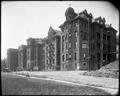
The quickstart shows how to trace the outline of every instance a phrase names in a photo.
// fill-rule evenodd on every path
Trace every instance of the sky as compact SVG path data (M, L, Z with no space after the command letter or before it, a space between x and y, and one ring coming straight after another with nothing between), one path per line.
M24 44L26 45L27 44L26 40L30 37L37 38L43 38L47 36L50 25L55 29L60 30L59 26L65 21L65 12L69 5L73 8L76 13L79 13L85 9L86 9L89 14L91 12L94 18L101 16L101 17L105 17L107 25L108 24L112 24L113 28L115 28L118 32L119 30L119 11L112 3L104 1L2 1L1 4L2 5L1 8L1 59L4 59L2 58L7 57L7 49L10 48L17 48L21 45Z

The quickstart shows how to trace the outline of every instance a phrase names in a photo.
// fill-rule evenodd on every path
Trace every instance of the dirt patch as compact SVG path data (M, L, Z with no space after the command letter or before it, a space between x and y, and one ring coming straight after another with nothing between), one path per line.
M117 78L118 80L119 76L119 66L118 61L114 61L116 62L113 62L109 64L104 66L98 70L94 71L87 72L81 73L79 74L84 75L91 76L100 77L113 78Z

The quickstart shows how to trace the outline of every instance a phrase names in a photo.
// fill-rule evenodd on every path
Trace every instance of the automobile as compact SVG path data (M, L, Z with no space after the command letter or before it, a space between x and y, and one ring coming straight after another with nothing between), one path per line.
M6 68L2 71L5 72L10 72L12 71L8 68Z
M29 73L27 71L26 77L30 77Z

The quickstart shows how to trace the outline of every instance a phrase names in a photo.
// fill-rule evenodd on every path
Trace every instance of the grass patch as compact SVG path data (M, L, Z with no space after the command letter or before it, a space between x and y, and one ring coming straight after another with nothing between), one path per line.
M2 91L3 95L110 95L110 94L102 90L98 89L85 86L73 86L67 85L52 81L40 80L40 82L32 82L27 80L27 78L20 77L18 76L14 76L17 78L11 78L13 77L9 74L10 75L2 75Z

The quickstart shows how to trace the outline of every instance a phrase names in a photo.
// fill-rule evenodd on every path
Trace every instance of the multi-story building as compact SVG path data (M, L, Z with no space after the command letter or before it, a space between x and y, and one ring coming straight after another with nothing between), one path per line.
M34 53L35 43L35 39L33 38L28 38L27 41L27 70L33 70L34 62Z
M15 49L8 50L8 60L12 70L16 69L17 63L13 63L17 61L15 60L18 60L20 69L35 70L95 70L100 68L100 67L105 65L115 60L116 60L116 33L117 31L113 28L111 24L110 25L106 24L106 19L101 17L101 16L97 18L93 18L92 14L87 12L87 10L85 10L79 13L74 12L74 8L70 7L66 9L65 15L66 19L64 23L60 25L61 31L56 30L54 29L50 26L47 37L43 39L35 38L28 38L27 41L27 48L22 46L23 47L19 47L19 55L19 59L15 59L13 61L13 58L17 58L17 55L15 55L18 51L15 51ZM24 53L25 55L25 50L27 50L27 56L26 60L27 66L25 63L25 59L23 55Z
M18 66L18 50L17 49L9 48L7 51L7 58L8 68L12 71L16 71L16 70Z
M36 47L35 52L35 64L38 68L38 70L43 71L41 70L45 70L45 40L43 39L36 39L35 49Z
M18 70L26 70L26 65L27 61L26 63L27 55L27 46L25 45L20 45L18 48Z
M43 52L45 52L44 48L45 46L43 42L44 42L44 40L37 38L30 38L28 39L27 40L27 69L30 70L44 70L45 68L44 69L45 63L44 65L45 61L45 53Z
M117 38L116 42L117 40L116 48L117 54L116 55L116 59L119 60L119 35L117 35L116 40Z
M116 49L115 46L116 36L116 32L117 32L111 25L107 26L105 23L105 18L97 17L99 18L93 18L92 14L91 13L87 14L89 13L85 10L79 13L75 13L73 8L72 7L68 7L65 13L66 19L64 23L60 25L61 31L62 31L61 44L61 70L91 70L98 69L102 66L116 59L115 53Z
M60 47L61 43L61 31L56 30L54 29L50 26L48 33L48 35L45 45L45 66L46 70L60 70L60 51L61 45Z

